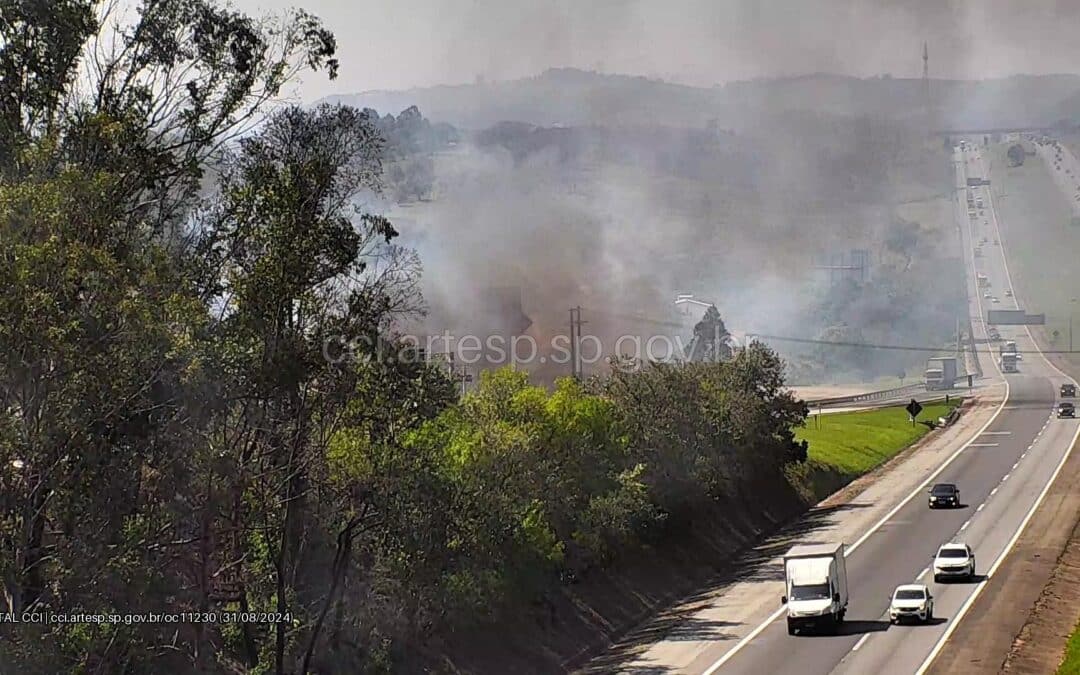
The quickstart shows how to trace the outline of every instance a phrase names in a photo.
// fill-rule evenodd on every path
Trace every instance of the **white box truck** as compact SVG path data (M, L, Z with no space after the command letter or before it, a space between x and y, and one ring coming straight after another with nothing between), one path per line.
M786 605L788 634L792 635L803 629L818 628L835 632L844 619L848 602L848 586L843 543L836 544L796 545L785 554L784 559L786 593L780 600Z
M928 359L926 369L924 373L924 385L927 391L953 389L958 373L956 357L933 357Z

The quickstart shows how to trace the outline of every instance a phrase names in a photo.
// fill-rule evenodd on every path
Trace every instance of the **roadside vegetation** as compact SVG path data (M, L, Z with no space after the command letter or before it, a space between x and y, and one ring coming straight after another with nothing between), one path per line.
M335 37L305 11L257 21L212 0L147 1L129 17L136 24L98 40L113 3L66 0L49 4L9 3L0 30L0 535L0 613L53 612L116 615L120 622L0 622L0 671L53 672L355 673L453 669L453 652L496 650L510 622L525 620L555 632L564 611L585 614L579 590L615 577L649 555L671 567L670 550L702 531L712 539L717 561L808 506L790 479L806 466L807 444L796 435L808 412L785 388L784 363L769 347L756 343L721 364L618 366L587 383L561 379L550 389L531 384L525 373L507 369L485 373L474 390L461 398L442 370L428 364L395 332L401 321L420 315L419 260L388 219L357 207L388 188L408 199L428 199L429 169L408 164L400 143L449 143L449 130L428 126L415 110L391 120L345 106L271 106L298 72L337 73ZM196 613L204 619L171 623L122 620L149 612ZM824 456L846 470L860 467L837 450ZM224 612L249 613L247 622L223 622Z
M872 470L894 456L931 431L926 421L936 421L961 404L962 398L955 397L947 405L944 401L924 404L917 422L913 426L903 405L870 410L846 412L816 416L795 431L796 439L807 442L809 460L829 466L847 476L855 477Z
M1080 675L1080 624L1078 624L1070 637L1066 646L1066 651L1062 662L1057 671L1057 675Z
M392 222L354 209L359 196L382 190L386 142L373 115L347 107L267 107L295 73L308 68L335 75L335 39L311 16L298 11L263 24L208 0L142 4L116 52L93 49L103 21L97 2L69 0L42 12L16 5L0 29L3 104L0 108L0 520L1 611L110 614L250 612L276 620L88 623L0 623L0 669L34 672L197 672L311 673L399 672L423 663L439 665L470 629L482 635L504 617L536 614L567 588L701 522L762 518L753 502L787 490L784 469L806 460L805 446L793 437L807 410L784 389L783 363L769 348L755 344L726 363L622 369L584 384L564 379L549 392L512 369L486 373L475 390L459 400L452 383L395 337L395 322L421 311L416 254L399 246ZM332 350L343 335L353 347L350 355Z

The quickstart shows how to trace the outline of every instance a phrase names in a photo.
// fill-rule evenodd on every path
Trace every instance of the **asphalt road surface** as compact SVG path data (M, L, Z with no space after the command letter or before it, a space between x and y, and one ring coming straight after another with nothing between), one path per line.
M932 482L951 482L959 485L962 507L948 510L929 510L924 489L901 500L879 525L850 549L847 562L850 596L847 618L837 635L788 636L779 596L771 611L767 602L755 620L741 625L724 622L726 635L711 642L689 662L665 663L665 658L650 658L646 667L637 664L622 672L744 673L749 674L916 673L927 667L957 622L1013 544L1061 466L1080 429L1080 420L1057 419L1054 411L1059 385L1070 380L1043 359L1025 327L999 326L1001 337L1014 340L1024 356L1017 373L1002 375L998 369L995 344L983 342L979 356L986 381L1006 381L1005 400L978 436L943 463ZM989 188L975 188L984 199L984 214L970 220L966 203L966 176L985 176L987 168L976 150L956 154L956 218L965 251L971 314L976 339L986 339L985 309L1016 307L1013 298L1003 295L1012 286L1002 248L991 243L1000 236ZM929 625L890 626L886 613L895 586L915 580L928 584L935 599L935 621ZM978 578L972 582L935 583L928 570L938 546L951 541L965 541L975 550ZM986 273L1000 302L991 304L976 287L975 272ZM985 236L990 240L977 259L973 253L974 244ZM654 649L650 655L665 655L665 649ZM714 608L710 615L714 622L719 618ZM804 543L817 542L812 533Z

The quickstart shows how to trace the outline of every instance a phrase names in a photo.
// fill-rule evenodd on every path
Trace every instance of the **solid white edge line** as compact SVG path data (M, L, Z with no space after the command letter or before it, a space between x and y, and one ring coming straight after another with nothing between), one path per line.
M996 487L992 489L990 495L993 496L998 491L998 487Z
M963 445L901 502L875 524L859 539L850 547L845 549L845 557L849 556L858 546L881 527L889 519L955 460L963 451L967 449L972 441L986 430L1003 410L1008 400L1010 388L1008 382L993 356L991 347L987 344L987 350L991 363L1001 376L1005 386L1005 394L1001 403L990 419L968 443ZM760 624L749 634L737 643L701 675L712 675L729 660L777 619L786 609L781 607ZM916 675L920 675L940 650L958 620L970 604L970 600L950 625L943 637ZM1029 327L1024 327L1035 348L1044 361L1053 369L1070 381L1075 382L1047 358L1034 339ZM998 240L1002 241L996 210L992 204L993 199L992 190L987 190L987 196L990 203L990 210L998 236ZM1001 256L1009 287L1015 289L1004 253L1004 246L1002 246ZM983 313L980 296L976 285L975 299L981 321ZM967 224L970 237L974 235L974 229L969 220ZM970 256L973 274L976 268L973 252ZM978 594L985 583L985 579L977 588L972 597ZM1053 481L1053 476L1043 493L1048 490ZM1064 464L1064 458L1054 476ZM1014 536L1014 542L1019 536L1019 530ZM1042 501L1041 495L1034 508ZM997 492L996 487L991 492L991 496ZM1080 427L1076 433L1080 436ZM1028 514L1028 520L1033 511Z
M948 458L906 497L873 525L854 543L849 547L845 547L845 557L847 557L880 528L917 495L922 494L925 487L946 469L956 458L960 456L981 433L992 424L1004 408L1009 396L1009 384L1005 381L1005 396L989 420L964 444ZM785 611L786 607L780 607L726 652L701 675L712 675L781 616Z
M860 649L870 637L872 633L865 633L860 639L854 646L851 651L856 651Z
M971 438L949 457L905 498L877 522L853 544L845 549L845 558L851 555L854 550L879 529L912 499L923 491L926 486L939 475L985 431L989 428L1005 407L1009 398L1010 386L993 356L991 345L987 344L986 351L991 363L1002 379L1005 389L1003 399L991 417ZM701 675L712 675L785 612L786 608L782 606L770 615L747 635L736 643L705 671ZM977 284L975 281L975 304L979 313L978 319L982 320L983 310ZM972 274L976 274L976 266L973 251L970 256ZM970 239L975 233L969 219L967 224Z
M965 521L960 528L960 532L966 529L970 524L970 519L966 521Z
M986 574L985 578L975 587L972 593L952 619L948 627L917 671L915 675L923 675L943 648L947 640L956 629L961 620L1012 549L1049 491L1070 456L1075 445L1080 437L1080 427L1074 434L1072 442L1060 461L1035 502L1028 511L1019 527Z
M985 506L985 501L984 503L979 505L976 510L978 512L980 512Z
M1073 440L1047 483L1008 544L987 573L986 578L976 586L972 594L960 609L915 675L923 675L944 646L947 640L994 573L1015 544L1067 461L1080 435L1080 427L1074 434ZM1048 359L1039 347L1032 334L1029 326L1024 326L1030 340L1044 362L1063 377L1075 384L1076 382ZM997 214L992 202L993 198L992 189L987 191L991 214L1000 242L1001 234ZM1007 259L1002 245L1001 255L1009 287L1015 289L1008 267Z

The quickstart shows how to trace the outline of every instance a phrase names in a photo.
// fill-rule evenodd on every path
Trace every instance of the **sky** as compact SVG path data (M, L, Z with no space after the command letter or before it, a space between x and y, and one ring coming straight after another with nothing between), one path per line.
M667 79L675 82L707 86L742 79L821 72L867 76L889 73L898 77L921 75L923 40L929 42L931 77L979 79L1021 73L1075 73L1080 63L1080 42L1072 38L1080 24L1080 0L540 0L528 2L517 0L230 0L233 7L253 14L299 6L322 18L337 35L342 66L338 81L309 75L293 93L306 102L331 94L471 82L477 79L506 80L538 74L548 67L571 67Z

